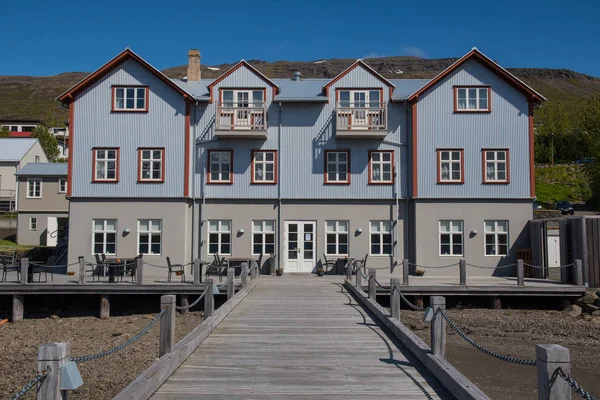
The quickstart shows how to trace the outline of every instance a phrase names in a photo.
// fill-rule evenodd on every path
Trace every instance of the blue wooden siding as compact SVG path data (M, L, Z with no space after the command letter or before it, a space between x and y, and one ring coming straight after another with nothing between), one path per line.
M134 60L128 60L89 87L81 94L77 96L74 106L75 131L71 156L74 164L73 173L73 197L183 197L183 183L185 136L185 102L183 97ZM149 85L149 113L111 113L112 85ZM137 183L138 171L138 154L136 150L140 147L165 147L165 180L164 184L148 183ZM92 151L93 147L120 147L119 183L92 183Z
M528 124L528 102L526 97L478 62L470 60L436 85L418 100L417 106L418 153L418 198L526 198L530 197L529 186L529 147ZM491 113L454 113L454 94L453 87L461 85L491 85ZM482 148L510 148L510 184L490 185L482 184ZM465 184L459 185L437 184L437 148L464 148Z

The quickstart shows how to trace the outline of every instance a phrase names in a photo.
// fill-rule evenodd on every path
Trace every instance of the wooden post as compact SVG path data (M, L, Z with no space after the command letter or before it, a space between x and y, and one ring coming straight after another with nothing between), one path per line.
M242 263L241 274L241 284L242 288L246 288L248 283L248 263Z
M161 304L160 308L167 310L161 315L160 322L159 357L172 352L175 345L175 323L176 319L175 315L176 297L175 295L163 295L161 298Z
M235 286L235 269L233 268L228 268L227 271L227 300L231 299L234 295L235 291L234 292Z
M199 259L194 259L193 264L193 281L194 285L199 285L202 281L202 264L201 264Z
M570 374L570 354L568 349L559 345L549 344L540 344L536 346L536 364L538 388L538 400L567 400L571 399L571 389L568 383L558 375L557 369L560 367L565 374Z
M351 262L350 264L351 259L347 259L346 264L346 279L349 281L351 281L352 277L352 267Z
M204 299L204 318L212 317L214 313L214 309L213 278L207 278L205 283L206 287L206 293Z
M101 296L100 294L100 311L99 315L100 319L106 319L110 317L110 299L108 295L106 295L102 294Z
M24 285L27 284L29 273L28 275L29 259L27 258L22 258L21 261L20 282L20 284Z
M252 280L256 279L258 266L256 262L257 261L253 261L251 266L250 269L250 279Z
M500 310L502 308L501 303L501 297L499 296L491 296L491 308L496 310Z
M356 288L357 288L362 291L362 273L359 266L359 269L357 271L355 276L356 278Z
M419 295L415 296L415 305L420 308L423 308L424 306L424 300L422 295Z
M524 262L522 259L518 259L517 262L517 282L519 287L524 287Z
M409 286L409 268L410 266L409 261L408 259L404 259L403 262L403 285Z
M85 284L85 272L86 262L84 257L83 256L79 256L78 258L79 264L79 270L78 283L81 284Z
M431 322L431 347L432 353L445 359L446 335L446 321L439 312ZM441 296L431 296L430 301L430 305L434 313L439 309L445 310L446 306L445 297Z
M392 278L390 281L390 305L391 317L400 320L400 299L401 301L400 294L396 291L400 289L400 280L396 278Z
M582 261L583 260L577 259L575 261L575 284L578 286L584 286L583 276Z
M459 265L460 285L462 286L466 286L466 259L462 258L459 261Z
M181 295L180 296L180 306L183 307L188 307L189 305L189 299L188 295L183 294ZM187 308L182 308L180 311L181 314L185 314L188 313L189 309Z
M376 281L375 283L376 275L376 270L372 268L369 269L368 288L368 292L369 298L375 301L376 301Z
M23 320L24 312L24 295L13 295L12 316L12 322L15 323Z
M136 259L136 273L137 283L138 285L142 285L143 283L143 269L144 265L143 260L141 257Z
M70 343L48 343L40 346L38 351L37 364L37 368L40 373L50 367L46 377L39 385L36 398L39 400L66 400L69 392L60 390L60 367L70 361L71 347Z

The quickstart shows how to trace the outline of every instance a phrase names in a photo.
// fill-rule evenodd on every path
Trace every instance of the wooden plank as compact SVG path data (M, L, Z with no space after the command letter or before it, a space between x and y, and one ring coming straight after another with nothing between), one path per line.
M102 319L106 319L110 317L110 299L108 295L101 295L100 298L100 303L99 318Z
M24 312L24 296L22 295L13 295L12 314L12 321L13 323L22 321L23 320Z
M40 372L45 370L50 367L47 375L40 385L37 391L37 400L58 400L67 399L66 394L60 390L60 367L67 363L70 358L71 350L71 343L50 343L39 346L38 355L38 360L37 367Z

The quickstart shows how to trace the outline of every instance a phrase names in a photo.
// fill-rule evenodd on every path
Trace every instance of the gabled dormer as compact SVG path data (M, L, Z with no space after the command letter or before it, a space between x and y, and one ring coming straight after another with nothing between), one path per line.
M267 110L274 97L279 91L279 87L272 81L244 60L243 59L208 86L212 101L216 102L215 115L215 136L222 138L267 138Z
M387 137L388 131L388 114L387 105L395 86L361 60L358 60L324 86L324 91L331 101L335 101L335 116L336 138L348 138L352 139L361 138L370 139Z

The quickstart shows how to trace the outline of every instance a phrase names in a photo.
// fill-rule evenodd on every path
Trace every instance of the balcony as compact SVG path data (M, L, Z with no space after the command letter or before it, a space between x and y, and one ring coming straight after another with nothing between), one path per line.
M264 103L235 103L229 102L227 103L218 103L216 114L216 125L215 136L222 138L259 138L266 139L267 135L266 114L266 109Z
M351 103L345 103L343 107L338 103L336 110L336 138L361 139L382 139L386 137L387 133L387 107L385 103L376 103L377 105L364 106L365 102L358 105Z

